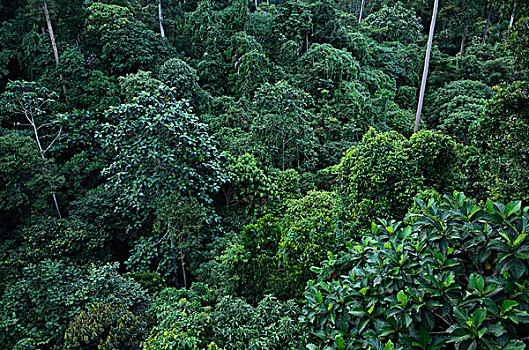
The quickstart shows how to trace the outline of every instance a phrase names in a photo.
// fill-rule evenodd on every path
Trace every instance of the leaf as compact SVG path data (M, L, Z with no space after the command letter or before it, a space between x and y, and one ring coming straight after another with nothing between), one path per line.
M407 307L406 306L408 300L408 298L403 290L400 290L397 294L397 300L401 303L403 307Z
M476 328L479 328L484 320L486 316L487 312L487 309L485 308L481 308L475 310L472 315L472 322Z
M508 217L514 213L518 212L520 210L521 206L521 201L512 201L514 202L509 202L505 207L505 216Z
M504 350L521 350L525 349L525 344L520 340L510 340L503 349Z
M346 348L346 344L342 336L340 335L339 335L335 337L335 342L338 350L344 350Z
M525 246L527 245L523 246L522 246L516 250L515 255L517 258L525 260L529 259L529 246Z
M481 275L477 274L471 274L469 279L470 281L471 286L475 288L477 290L481 292L483 291L485 285L485 281L483 277Z
M524 263L518 259L515 258L510 261L510 269L513 275L517 280L519 278L526 272L526 268Z
M488 331L488 332L492 333L495 337L499 337L505 333L506 331L504 327L500 324L499 323L497 324L492 324L487 327Z
M527 234L523 233L525 234L520 234L516 239L513 244L514 247L518 246L527 236Z
M518 302L511 300L505 300L502 304L501 309L501 313L504 314L508 312L518 305Z
M317 303L321 303L323 301L323 297L321 291L317 291L316 295L316 299Z
M487 211L491 214L495 212L494 203L490 198L488 200L487 198L486 205Z

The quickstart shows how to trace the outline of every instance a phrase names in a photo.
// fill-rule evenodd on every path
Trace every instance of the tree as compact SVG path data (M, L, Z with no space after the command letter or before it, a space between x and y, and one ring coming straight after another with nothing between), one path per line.
M338 168L340 192L342 197L347 218L354 226L360 223L365 225L377 217L403 217L412 201L412 197L417 193L422 185L423 179L416 159L410 155L406 148L406 139L394 131L382 133L377 133L372 127L364 136L360 144L352 147L346 152Z
M365 1L367 0L361 0L361 5L359 15L358 22L361 23L364 9L365 5Z
M428 71L430 60L431 51L436 20L438 7L438 0L434 0L434 5L431 22L426 53L424 66L422 79L421 83L419 99L416 116L414 128L413 132L415 133L418 131L420 122L423 104L426 85L428 75Z
M472 141L472 133L470 132L474 127L476 122L484 113L487 100L493 96L493 90L486 85L479 81L467 80L457 80L449 83L437 91L432 98L433 100L429 107L425 116L425 120L429 128L437 129L453 137L459 141L468 144Z
M52 22L50 18L50 14L48 6L48 2L52 3L53 7L57 7L54 0L49 1L35 0L30 0L27 5L31 8L38 8L42 9L45 19L52 46L53 53L54 55L57 68L58 68L60 63L59 59L59 55L56 42L55 35L54 35ZM59 72L59 76L61 81L62 88L65 96L66 102L68 103L66 87L64 83L62 74L63 73Z
M253 133L264 145L269 151L270 163L283 170L290 168L312 168L316 160L315 146L317 142L312 127L314 116L309 110L311 99L310 95L289 85L284 80L273 85L266 83L257 91L254 102L256 108L259 112L259 116L254 119L251 126Z
M0 209L2 225L6 230L15 225L18 218L27 217L48 206L47 199L64 182L64 178L57 175L57 167L52 160L41 157L34 141L31 138L12 132L0 136Z
M92 52L98 56L100 69L113 73L128 73L135 72L139 69L147 70L152 63L159 61L161 55L171 49L163 44L163 40L152 31L146 28L145 24L135 19L132 11L127 7L98 2L94 2L88 8L82 38L82 42L88 52Z
M45 160L45 154L61 136L62 128L61 126L54 136L46 135L41 132L52 131L56 120L51 119L48 110L54 102L53 95L45 88L40 86L34 82L16 81L8 83L7 90L4 94L4 98L8 101L8 110L15 114L23 116L28 125L32 130L33 135L38 147L38 153L43 160ZM60 219L61 214L55 193L52 194L53 199L57 213ZM50 138L52 138L47 145L43 143Z
M106 148L113 151L114 155L113 161L104 171L110 181L109 186L116 189L118 193L117 209L125 216L133 219L133 226L140 225L152 216L157 200L174 192L187 196L196 196L202 203L211 204L211 197L219 191L226 178L220 165L222 160L213 140L208 134L207 126L199 122L198 118L189 112L188 107L182 102L177 102L175 89L162 86L154 92L145 92L134 98L132 102L108 109L105 114L110 123L106 124L101 135L101 140Z
M149 304L149 297L144 289L137 283L131 279L119 275L117 263L101 265L80 266L62 261L43 260L37 264L32 264L22 269L22 275L16 282L8 284L0 300L0 342L11 349L20 339L30 338L38 344L45 344L51 347L61 347L65 341L64 334L70 323L75 321L86 307L96 303L119 304L123 308L137 317L144 314Z
M481 44L484 45L486 42L486 40L490 23L493 9L494 1L492 0L490 0L489 9L488 11L486 23L483 35Z
M127 262L132 271L143 272L155 271L168 280L178 281L177 277L181 276L182 285L185 289L189 286L186 268L186 254L200 243L201 239L200 234L205 227L208 214L207 208L194 197L182 197L177 192L160 199L155 212L154 235L141 238L136 243ZM179 266L181 270L181 274L177 271Z
M422 26L413 9L408 9L400 2L396 2L392 7L386 6L383 7L378 11L371 14L366 18L365 22L371 30L372 34L379 42L390 41L398 41L404 44L410 44L419 40Z
M165 38L165 33L163 25L163 17L162 4L161 0L158 0L158 16L160 29L160 33L162 38Z

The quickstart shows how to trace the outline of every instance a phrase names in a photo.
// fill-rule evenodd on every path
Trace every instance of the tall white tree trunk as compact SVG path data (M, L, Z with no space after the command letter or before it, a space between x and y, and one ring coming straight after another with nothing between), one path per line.
M365 0L362 0L361 3L361 5L359 17L359 23L361 23L364 9L365 5Z
M53 27L50 18L48 9L47 4L46 2L42 2L42 6L46 21L50 38L55 59L57 68L58 68L59 64L59 56L55 38L53 30ZM66 87L63 81L63 77L61 72L59 75L61 82L62 88L65 96L65 100L67 104L69 104L67 96L67 92Z
M419 98L416 117L415 122L413 134L418 131L420 122L423 105L426 85L428 75L429 63L430 59L434 33L435 29L436 18L438 9L438 0L434 0L434 5L431 22L426 53L424 66Z
M162 38L165 38L165 34L163 26L163 18L162 5L161 0L158 0L158 15L159 19L160 33Z
M53 30L52 24L50 18L48 9L47 4L46 2L43 2L42 5L45 16L46 21L50 38L51 41L54 54L56 63L58 66L59 62L59 56L57 47Z
M516 8L516 4L515 2L513 9L510 19L509 28L511 28L514 24L515 14Z
M459 56L462 57L464 53L466 39L467 25L465 25L463 29L462 39L460 47L460 52Z

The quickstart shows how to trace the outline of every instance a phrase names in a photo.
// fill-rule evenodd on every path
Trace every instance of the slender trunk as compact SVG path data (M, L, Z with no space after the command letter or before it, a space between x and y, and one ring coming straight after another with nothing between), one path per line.
M462 57L463 57L465 47L466 35L467 29L467 25L465 25L463 29L463 33L461 43L460 49L460 53L459 56Z
M417 112L415 122L413 134L418 131L419 127L423 104L428 72L432 45L435 28L436 19L438 8L438 0L434 0L434 6L433 10L431 23L428 40L423 73L418 104Z
M516 5L515 3L513 9L510 19L509 28L510 28L514 25L515 13L516 9Z
M361 3L359 18L359 23L361 23L364 9L365 5L365 0L362 0Z
M59 56L57 47L53 30L52 24L50 18L47 3L43 1L42 6L46 21L50 38L55 59L57 68L58 70L59 62ZM64 80L62 74L63 73L59 73L59 77L61 81L62 88L65 96L65 100L67 104L69 104L67 96L67 92L66 87L63 81Z
M254 0L255 9L257 10L258 6L258 0Z
M485 28L482 41L483 46L485 44L488 31L488 30L490 23L491 16L493 8L493 3L491 0L490 4L487 19Z
M158 0L158 13L160 29L161 37L164 38L165 38L165 34L163 26L163 18L162 5L161 0Z
M50 18L48 9L47 4L46 2L43 2L42 5L45 16L46 21L51 41L54 54L55 58L56 64L59 65L59 56L57 47L53 30L52 24Z
M305 41L306 51L308 51L309 47L309 32L307 31L305 35Z
M183 249L180 249L180 254L182 273L183 274L184 288L187 288L187 279L185 266L184 255Z
M33 116L29 117L26 112L26 117L30 123L33 128L34 134L38 147L40 155L43 160L45 159L43 149L41 145L40 140L38 133L38 129L36 126ZM62 218L56 197L55 193L52 193L52 198L53 198L56 210L60 219L62 219Z

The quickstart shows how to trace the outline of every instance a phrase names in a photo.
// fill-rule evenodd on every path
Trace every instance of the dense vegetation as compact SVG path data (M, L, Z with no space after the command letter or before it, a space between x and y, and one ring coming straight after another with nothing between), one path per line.
M373 349L525 349L529 341L529 10L526 0L441 0L403 0L399 2L385 0L13 0L0 3L0 349ZM429 66L418 132L413 133L425 58ZM433 37L428 35L433 18L437 20Z

